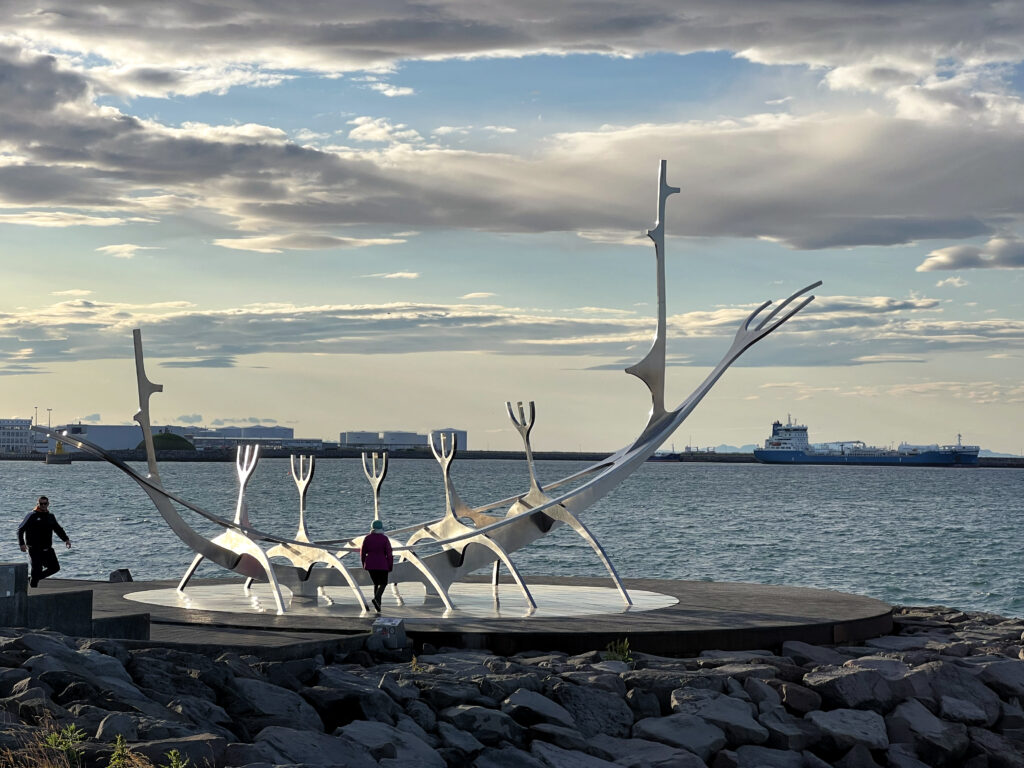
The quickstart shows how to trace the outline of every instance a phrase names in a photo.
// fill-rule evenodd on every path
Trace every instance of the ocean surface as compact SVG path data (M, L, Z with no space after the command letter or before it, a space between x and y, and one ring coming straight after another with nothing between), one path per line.
M583 516L624 577L752 582L823 588L872 596L896 604L934 604L1024 617L1024 548L1020 545L1024 504L1024 469L782 466L702 463L649 463ZM63 576L106 580L111 570L128 567L136 580L180 578L193 554L175 537L138 486L114 467L98 462L77 462L67 466L48 466L40 462L0 461L0 476L7 531L0 555L7 563L26 559L17 547L16 528L39 494L49 495L53 511L74 542L70 552L57 542ZM373 516L371 488L357 459L320 460L307 499L307 526L312 538L338 538L366 531ZM390 528L430 519L444 512L444 494L440 468L434 460L392 460L381 493L381 514ZM252 526L287 538L296 534L299 497L286 459L262 459L246 491ZM166 488L212 512L231 519L236 505L237 483L234 463L167 463L160 467ZM513 558L523 573L600 577L607 574L590 548L569 529L562 527ZM525 461L456 460L451 473L461 498L473 507L526 491L528 478ZM538 462L541 484L559 479L587 465L575 462ZM215 535L210 525L184 509L183 516L197 529ZM197 576L227 575L222 569L204 563Z

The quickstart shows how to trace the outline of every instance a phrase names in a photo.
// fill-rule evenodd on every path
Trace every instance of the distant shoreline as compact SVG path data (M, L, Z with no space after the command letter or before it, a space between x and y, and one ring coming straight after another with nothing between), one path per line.
M234 462L235 450L226 448L200 451L177 450L157 451L158 460L162 462ZM657 462L666 464L699 462L704 463L757 463L752 453L723 453L702 451L677 453L678 460L670 459ZM347 449L337 448L313 451L261 448L261 458L287 458L294 454L313 455L320 459L359 458L364 451L356 448ZM604 459L610 454L603 452L554 451L534 451L534 459L546 461L575 461L596 462ZM463 450L458 453L459 459L478 460L521 460L524 456L522 451ZM980 457L977 466L987 468L1024 468L1024 457ZM389 459L433 459L432 453L427 449L388 450ZM114 456L124 461L146 461L144 450L133 450L111 451ZM44 462L45 453L28 454L0 454L0 461L12 460ZM103 460L81 452L70 452L73 462Z

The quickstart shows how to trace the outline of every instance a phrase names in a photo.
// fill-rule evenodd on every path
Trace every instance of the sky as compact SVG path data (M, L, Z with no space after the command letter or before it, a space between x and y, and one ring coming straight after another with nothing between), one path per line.
M859 2L616 0L455 0L307 2L10 2L0 18L0 415L63 423L129 423L137 407L131 329L142 329L149 377L165 387L151 402L154 424L284 424L298 436L336 440L340 431L465 429L472 449L519 448L504 401L536 402L535 450L615 450L642 432L651 402L643 382L622 372L650 347L656 313L653 248L644 233L655 224L658 161L681 192L667 201L668 405L681 402L725 353L740 321L755 307L822 279L813 304L741 358L672 438L674 447L759 443L787 415L809 426L811 441L860 439L872 444L964 442L1019 456L1024 448L1024 3L959 0Z

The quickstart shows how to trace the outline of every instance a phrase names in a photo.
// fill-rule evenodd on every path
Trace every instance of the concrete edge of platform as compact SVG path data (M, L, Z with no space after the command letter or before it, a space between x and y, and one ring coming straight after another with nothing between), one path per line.
M778 651L786 641L796 640L816 645L852 644L890 633L893 629L892 608L887 612L871 617L842 622L823 622L814 624L736 629L690 629L648 631L623 627L622 631L554 632L449 631L433 629L426 631L407 626L405 631L419 649L425 641L437 647L446 646L488 650L506 656L529 650L545 651L558 650L573 654L605 649L611 644L627 639L632 650L655 655L676 656L694 655L704 650L740 651L757 649Z
M892 606L873 598L817 589L774 585L637 579L626 581L638 588L659 589L683 596L687 604L644 612L559 619L405 620L405 631L417 650L424 645L486 649L505 656L528 650L559 650L574 653L603 649L627 638L634 650L658 655L683 656L710 649L726 650L779 649L787 639L827 645L853 643L889 633L893 629ZM362 648L376 615L327 620L263 614L249 615L221 612L197 612L153 605L151 610L151 640L134 635L122 639L130 647L174 647L210 653L218 651L257 652L267 658L290 658L322 652L334 655ZM171 585L171 581L120 583L55 580L46 586L46 591L70 593L88 589L94 593L94 617L114 625L118 616L139 615L142 604L124 599L126 593ZM592 585L604 581L569 577L550 577L550 583ZM233 585L237 579L206 579L210 583Z

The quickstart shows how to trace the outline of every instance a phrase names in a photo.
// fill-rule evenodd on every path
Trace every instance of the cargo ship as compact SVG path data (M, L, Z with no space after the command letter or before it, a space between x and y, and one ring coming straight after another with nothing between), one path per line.
M979 446L963 445L959 433L956 445L916 445L902 443L895 449L869 446L858 440L816 444L809 444L807 426L794 423L789 417L785 425L778 421L773 422L771 436L765 440L763 448L754 450L754 458L762 463L782 464L858 465L956 467L978 466Z

